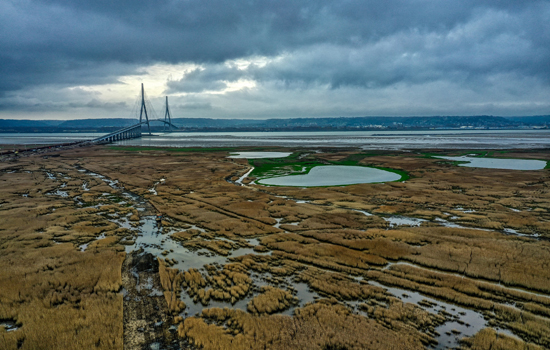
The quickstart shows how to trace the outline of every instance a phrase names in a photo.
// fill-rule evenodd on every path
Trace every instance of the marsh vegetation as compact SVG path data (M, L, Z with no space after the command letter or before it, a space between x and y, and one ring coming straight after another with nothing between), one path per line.
M550 170L526 171L461 167L433 156L461 156L465 152L357 152L353 150L318 150L311 152L277 149L273 152L294 152L287 158L250 160L228 157L227 150L196 151L94 147L63 151L57 158L28 157L0 164L0 344L7 349L141 348L153 344L209 349L386 349L412 349L456 347L467 349L537 349L550 347ZM387 169L406 175L406 181L318 188L270 187L252 183L260 176L304 171L320 165L358 165ZM504 154L507 158L550 159L550 151L516 152ZM252 168L256 169L238 186L234 183Z

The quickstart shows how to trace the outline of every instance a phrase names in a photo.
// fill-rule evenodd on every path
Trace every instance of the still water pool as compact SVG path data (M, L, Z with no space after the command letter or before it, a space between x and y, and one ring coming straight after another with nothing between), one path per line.
M375 183L397 181L401 179L401 175L388 171L375 168L356 166L318 166L311 169L309 174L284 176L259 180L257 183L266 185L289 186L307 187L324 186L334 186L367 183Z
M537 170L544 169L547 161L523 159L513 159L491 158L481 158L464 156L456 157L436 157L454 161L469 162L464 164L460 164L458 166L484 168L501 169L516 170Z
M231 154L228 158L244 158L249 159L270 158L283 158L288 156L292 153L290 152L239 152L235 154Z

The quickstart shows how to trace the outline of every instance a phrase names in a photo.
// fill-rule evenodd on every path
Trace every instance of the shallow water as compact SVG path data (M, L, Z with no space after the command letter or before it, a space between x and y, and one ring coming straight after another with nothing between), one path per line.
M15 321L11 320L0 320L0 327L4 327L4 329L8 332L15 331L19 329L21 327L17 326L17 325Z
M424 222L428 220L418 218L401 216L389 216L387 217L382 217L384 220L390 223L390 227L403 226L419 226Z
M356 131L306 132L224 132L202 133L185 133L179 132L164 134L151 138L141 138L117 142L116 145L131 146L168 147L224 147L257 146L319 147L359 147L365 149L393 149L459 148L478 149L541 148L550 147L550 132L546 130L427 130L423 131Z
M486 284L493 285L497 285L502 287L508 290L513 291L521 292L534 297L539 297L543 298L550 299L550 294L545 294L525 289L515 287L511 287L506 285L501 285L501 283L487 280L478 279L466 276L460 273L444 271L436 269L423 266L413 263L405 261L399 261L395 262L390 262L381 270L387 270L394 266L409 266L414 268L423 270L435 273L442 275L459 277L459 278L476 282L482 282Z
M375 168L356 166L318 166L311 169L309 174L285 176L263 179L256 182L259 184L285 186L306 187L323 186L333 186L366 183L376 183L394 181L401 179L401 175L391 172Z
M459 164L459 166L468 167L515 170L539 170L544 169L546 165L546 161L525 159L505 159L497 158L475 157L462 156L458 157L440 156L438 158L455 161L470 162L465 164Z
M238 184L242 186L243 185L242 182L244 179L248 177L250 173L254 170L254 167L253 167L244 174L234 183Z
M439 344L432 348L439 349L455 348L459 347L459 340L464 337L470 337L474 335L482 329L487 327L488 324L481 313L452 304L451 304L422 295L419 293L398 288L386 286L374 281L369 281L368 283L385 289L391 294L405 302L414 304L432 313L438 313L445 312L449 314L445 323L435 328L436 332L440 335L435 337ZM499 333L514 336L510 331L496 328Z
M292 281L289 277L276 279L282 283L274 283L272 274L266 273L258 273L254 272L250 276L253 282L254 287L244 298L237 301L233 304L229 302L210 299L207 305L203 305L200 301L196 303L193 300L187 293L182 293L181 300L185 303L187 307L181 314L183 316L194 316L199 314L205 309L217 307L220 308L225 308L225 307L247 311L247 305L253 298L260 294L263 287L270 286L289 291L298 299L298 302L277 313L291 316L296 308L304 306L313 301L320 296L315 292L309 289L308 285L302 282Z
M239 152L235 154L232 154L226 158L243 158L250 159L271 158L283 158L288 156L292 153L290 152Z

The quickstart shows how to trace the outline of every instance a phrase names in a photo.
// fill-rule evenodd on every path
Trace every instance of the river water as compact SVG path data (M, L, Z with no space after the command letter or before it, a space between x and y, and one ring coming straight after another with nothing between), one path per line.
M508 148L541 148L550 147L550 130L426 130L424 131L356 131L306 132L226 132L194 133L186 132L158 133L154 136L116 142L115 145L130 146L167 147L230 147L255 146L323 147L356 147L366 149L408 149L431 148L503 149ZM18 145L66 143L81 140L88 140L101 135L94 133L23 134L3 133L0 137L0 145Z

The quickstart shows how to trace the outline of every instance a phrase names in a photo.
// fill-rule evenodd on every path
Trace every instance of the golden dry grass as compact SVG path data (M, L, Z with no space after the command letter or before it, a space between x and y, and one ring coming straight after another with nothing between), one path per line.
M413 332L408 330L397 332L387 329L376 322L357 315L353 315L348 309L340 305L320 302L297 310L295 317L272 315L274 316L254 316L239 310L213 308L203 311L203 318L192 317L185 319L178 329L180 336L188 338L193 344L206 350L213 349L261 349L268 346L272 349L321 349L330 345L344 347L348 349L424 349L422 343L415 337ZM204 319L213 321L215 324L206 324ZM228 325L227 330L220 325L224 323Z
M486 328L477 333L476 335L470 338L464 339L461 349L468 350L539 350L543 348L532 344L527 344L520 340L502 334L498 334L494 329Z
M483 311L493 324L513 330L526 342L524 349L534 344L549 346L549 298L535 296L527 291L550 293L549 242L504 235L500 232L441 227L436 221L417 227L390 228L382 215L399 214L431 220L436 218L451 220L466 227L498 230L509 227L525 234L550 237L549 171L514 171L462 168L417 154L393 152L365 158L361 163L406 170L414 177L404 183L367 184L330 188L238 187L224 180L244 174L248 166L246 160L226 159L226 152L193 153L156 151L132 152L95 147L68 151L55 160L34 158L18 161L18 173L0 172L0 317L15 319L24 325L17 331L0 334L11 349L23 338L22 349L35 347L41 342L63 349L75 344L81 347L120 348L122 302L119 293L122 242L133 234L112 224L104 214L128 215L136 224L139 212L110 202L101 194L117 192L102 181L75 171L75 163L116 180L146 199L168 219L162 224L179 228L172 238L193 249L205 248L222 256L247 244L244 238L259 237L261 244L254 251L271 251L273 255L237 257L223 267L209 267L207 275L195 270L177 271L161 260L159 270L167 304L175 314L184 309L178 294L187 293L196 301L207 305L210 299L234 303L249 294L254 288L251 272L296 278L332 302L322 301L297 310L295 317L262 314L282 309L288 299L283 289L268 289L251 300L253 314L240 311L213 309L198 317L184 319L179 328L180 335L205 348L261 348L269 343L273 348L317 349L332 344L355 348L421 348L432 340L433 328L441 319L414 306L406 304L364 281L373 280ZM369 318L354 314L334 301L361 300ZM319 158L338 160L350 156L353 151L320 153ZM550 160L549 152L528 153L517 151L515 155ZM48 195L65 181L69 198ZM40 322L59 322L59 336L40 326ZM100 208L75 208L74 196L91 205L106 204ZM46 170L57 176L65 173L70 179L54 181L45 176ZM162 177L167 181L156 187L158 196L147 191ZM395 265L384 269L389 262L408 261L416 266ZM488 341L496 347L511 343L500 338ZM206 230L205 234L188 228L192 224ZM366 216L353 210L365 210L378 215ZM77 250L81 244L90 244L84 253ZM360 284L350 276L366 277ZM503 305L513 300L518 309ZM232 239L233 243L216 239L217 236ZM313 201L299 204L291 198ZM101 314L111 316L99 322ZM279 229L272 226L281 218ZM85 182L90 191L82 191ZM95 241L101 233L106 238ZM525 288L526 292L509 287Z
M292 296L291 292L268 286L263 288L261 294L253 298L247 305L247 310L254 314L269 314L285 310L293 304L298 302L297 298Z
M65 164L53 162L43 165L30 161L19 163L19 170L15 173L0 173L0 197L5 204L0 207L0 319L14 319L22 326L17 331L0 333L0 343L3 349L64 349L85 348L122 349L122 295L118 293L121 286L121 267L124 256L117 247L112 247L124 233L102 216L95 215L97 208L75 208L73 199L50 194L63 183L67 183L62 189L73 196L82 195L83 175ZM78 251L77 246L94 240L101 234L105 234L107 238L92 243L85 252ZM45 172L50 172L57 180L50 179ZM96 192L90 190L90 195L97 196Z

